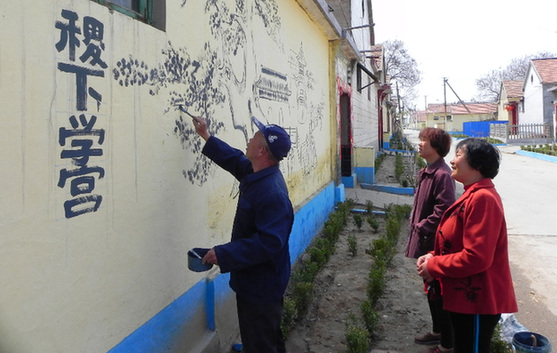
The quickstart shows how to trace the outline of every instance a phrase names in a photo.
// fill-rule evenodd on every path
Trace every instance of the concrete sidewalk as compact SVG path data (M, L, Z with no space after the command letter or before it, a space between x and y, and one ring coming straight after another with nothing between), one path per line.
M354 200L356 203L365 205L367 201L371 201L375 207L378 207L384 209L390 204L410 205L411 206L413 205L414 195L403 195L384 192L378 191L373 190L363 189L359 187L353 188L345 188L345 198Z

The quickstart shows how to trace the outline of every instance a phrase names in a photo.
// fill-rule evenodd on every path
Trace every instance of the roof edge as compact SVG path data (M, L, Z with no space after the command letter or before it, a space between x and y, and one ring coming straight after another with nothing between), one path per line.
M323 0L296 0L297 2L308 15L318 26L323 32L329 41L342 40L340 47L343 54L349 59L354 59L359 61L361 59L356 45L351 37L347 35L346 30L342 28L335 17L329 9L329 5Z

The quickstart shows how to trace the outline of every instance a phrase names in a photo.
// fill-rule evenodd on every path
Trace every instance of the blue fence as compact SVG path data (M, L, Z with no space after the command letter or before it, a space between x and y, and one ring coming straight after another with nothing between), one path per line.
M463 134L464 134L470 137L490 137L490 124L508 124L508 121L477 121L475 122L467 122L463 123Z

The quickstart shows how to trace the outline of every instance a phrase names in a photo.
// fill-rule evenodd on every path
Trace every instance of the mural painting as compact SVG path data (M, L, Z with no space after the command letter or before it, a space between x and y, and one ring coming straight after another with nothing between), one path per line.
M202 52L193 54L185 47L175 48L170 40L162 51L162 61L151 68L149 64L131 55L118 61L113 71L113 77L122 87L137 86L147 86L151 95L164 97L167 103L164 113L175 117L180 104L191 113L203 116L207 119L210 131L217 135L229 126L242 133L246 144L254 132L249 117L254 116L261 120L279 124L285 127L292 137L293 145L291 155L282 166L288 172L301 167L306 175L316 168L317 151L313 137L316 131L321 129L326 97L322 92L318 103L307 100L308 95L315 97L315 81L304 56L303 43L289 55L284 53L284 44L280 40L281 22L276 1L234 2L212 0L205 3L205 12L208 18L211 37L204 44ZM201 155L202 141L195 132L189 117L180 115L175 121L174 134L179 140L183 149L192 152L193 163L183 169L183 176L192 184L203 185L213 171L212 163ZM256 20L263 24L268 44L284 54L287 64L282 71L259 62L257 43L253 31L247 33L246 28L254 29ZM182 7L187 9L188 3L184 0ZM304 125L302 137L299 131Z

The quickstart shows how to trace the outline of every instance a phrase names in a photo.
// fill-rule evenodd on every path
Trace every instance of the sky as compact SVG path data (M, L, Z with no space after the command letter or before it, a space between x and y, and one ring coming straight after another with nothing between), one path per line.
M453 0L372 0L375 40L378 45L384 41L402 40L411 57L415 59L422 74L422 81L418 87L418 97L415 103L417 109L423 109L428 104L444 102L443 78L447 78L450 85L464 102L470 101L478 95L475 81L493 70L504 69L514 59L544 51L557 53L557 0L469 0L465 1ZM459 100L447 86L447 102L455 102Z

